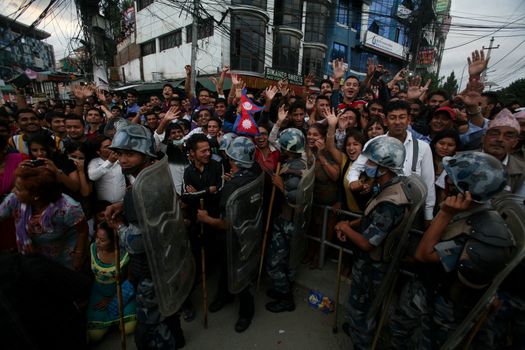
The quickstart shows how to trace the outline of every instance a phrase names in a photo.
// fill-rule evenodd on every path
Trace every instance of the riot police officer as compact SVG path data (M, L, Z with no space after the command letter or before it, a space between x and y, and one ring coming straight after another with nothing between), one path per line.
M216 296L214 300L209 307L209 312L217 312L226 304L233 301L234 293L238 294L240 300L239 317L235 325L235 331L239 333L243 332L250 326L254 313L254 298L249 289L251 281L255 275L260 250L256 248L260 246L262 215L262 199L263 179L260 175L261 171L254 161L255 151L255 145L248 137L240 136L231 140L225 151L231 168L232 178L224 184L219 205L220 217L213 217L205 210L198 210L197 219L202 222L220 230L226 231L226 235L222 241L226 247L220 251L224 253L220 261L221 269ZM239 197L239 193L246 193L246 197Z
M127 189L123 202L116 203L106 209L106 219L117 231L122 245L130 255L130 280L136 288L137 320L137 325L135 333L135 341L138 349L173 349L184 346L184 339L178 314L163 315L159 307L159 302L162 296L157 294L154 285L153 270L148 261L148 254L155 255L160 251L149 252L143 236L145 228L139 223L138 208L144 204L135 202L132 191L136 183ZM152 134L143 125L131 124L117 130L110 148L119 154L119 160L123 173L137 178L139 174L152 165L155 157ZM166 210L160 205L154 209L161 211ZM193 278L191 269L186 273ZM171 180L168 176L168 184L172 186ZM166 160L165 169L169 169ZM175 197L174 188L171 195ZM180 264L180 260L172 263ZM155 195L154 189L150 194ZM169 175L169 170L165 173ZM156 286L161 290L161 286Z
M368 160L365 166L366 175L373 180L372 185L373 197L368 203L362 218L352 222L346 221L339 222L335 228L338 238L342 241L350 240L356 247L354 261L352 269L352 282L349 301L349 322L343 324L343 330L351 337L355 349L367 349L371 347L372 338L375 327L375 319L368 320L367 314L384 277L388 266L386 255L395 242L396 234L403 229L400 224L409 211L410 205L409 193L405 187L402 178L405 155L405 149L402 143L395 138L388 136L371 140L363 151ZM357 232L356 226L361 228Z
M464 152L452 157L444 157L443 164L446 174L446 198L436 216L418 244L415 254L416 261L426 263L417 267L418 277L409 281L403 289L390 324L394 348L406 348L408 340L422 320L423 337L418 348L431 349L440 348L447 340L483 294L486 288L510 260L514 240L504 221L491 204L490 199L502 191L506 184L506 173L501 163L495 158L482 152Z
M267 264L267 271L272 281L273 285L267 294L271 298L275 300L266 304L266 310L276 313L296 310L292 291L292 287L295 280L295 264L290 261L292 246L293 236L299 234L299 225L294 218L294 213L302 209L297 207L306 203L297 203L298 187L301 179L309 167L305 155L305 136L299 129L289 128L281 132L278 140L281 150L286 159L280 173L273 176L273 183L284 195L280 214L274 221L272 234L268 251Z

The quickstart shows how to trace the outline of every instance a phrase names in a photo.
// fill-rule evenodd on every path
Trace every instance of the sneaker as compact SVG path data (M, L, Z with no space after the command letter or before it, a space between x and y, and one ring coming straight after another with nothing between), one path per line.
M290 312L295 310L295 304L293 300L294 299L290 300L279 300L270 302L265 305L266 309L271 312L275 313L279 313L287 311Z

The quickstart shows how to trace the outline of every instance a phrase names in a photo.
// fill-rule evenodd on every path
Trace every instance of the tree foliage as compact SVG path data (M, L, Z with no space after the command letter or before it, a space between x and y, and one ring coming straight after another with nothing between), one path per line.
M448 77L447 76L445 83L440 87L444 90L451 96L456 95L458 91L458 84L457 80L455 76L455 72L453 70Z
M508 86L498 91L497 92L501 101L505 105L509 104L514 101L518 101L523 107L525 104L525 78L517 80L513 82Z

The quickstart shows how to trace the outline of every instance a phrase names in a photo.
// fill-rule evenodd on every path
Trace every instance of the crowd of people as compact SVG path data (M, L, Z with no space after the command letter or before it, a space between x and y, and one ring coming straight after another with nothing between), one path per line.
M503 107L495 92L485 92L481 77L489 62L480 50L468 57L469 80L466 89L452 96L443 90L429 90L429 83L403 69L387 82L384 68L370 60L365 80L346 74L343 61L334 60L332 77L315 84L312 76L306 77L304 87L291 86L285 78L261 91L247 89L242 77L224 68L219 79L212 79L216 89L190 90L192 67L186 66L186 82L184 90L165 84L160 95L141 96L132 88L124 94L100 90L92 85L74 85L70 101L51 100L28 105L24 91L18 89L16 102L6 102L0 109L0 183L2 187L0 250L30 256L37 254L90 278L91 291L79 308L90 344L100 341L109 328L119 323L118 298L123 307L125 333L134 333L138 349L173 349L185 346L180 320L193 321L196 309L188 297L175 315L160 314L140 226L131 194L134 182L144 169L166 158L198 271L202 270L201 247L206 247L207 264L220 266L219 283L207 310L217 312L235 299L228 287L225 230L233 223L226 221L227 201L234 191L264 174L263 214L272 218L265 269L272 283L266 310L277 313L295 310L293 290L297 265L291 261L291 243L298 229L294 214L306 205L297 200L300 182L310 170L314 172L312 210L307 235L320 238L324 224L329 242L351 247L355 256L345 263L352 282L347 320L342 326L356 349L370 349L377 325L367 316L390 262L385 244L398 234L400 226L413 204L403 179L416 174L426 188L424 204L413 225L424 232L407 256L416 277L400 281L398 297L387 325L390 347L438 349L467 314L491 281L511 259L516 240L489 201L507 192L525 199L525 112L518 103ZM514 280L503 283L498 293L499 310L490 314L469 345L485 349L525 346L525 291L519 282L525 272L522 262L514 272ZM254 299L249 286L239 291L240 309L235 331L244 333L254 318ZM299 261L313 269L319 266L319 247L313 239ZM116 278L115 248L120 247L120 277ZM340 210L363 215L358 221L343 216ZM223 89L225 78L233 82L228 94ZM326 221L321 214L326 205L331 208ZM255 122L255 133L241 132ZM117 281L123 294L117 297ZM243 112L249 117L239 124ZM258 105L256 113L246 112ZM198 277L188 283L199 284Z

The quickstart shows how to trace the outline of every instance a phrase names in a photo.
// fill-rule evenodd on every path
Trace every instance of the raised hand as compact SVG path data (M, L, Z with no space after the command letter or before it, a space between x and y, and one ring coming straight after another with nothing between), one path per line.
M239 84L240 80L239 75L235 74L231 74L232 85L233 84L236 88Z
M335 111L332 107L332 109L326 109L322 110L322 114L327 121L329 126L334 128L337 126L338 120L338 119L335 113Z
M397 82L405 79L406 73L407 73L407 69L406 68L402 68L401 70L397 72L393 79L393 80Z
M102 90L97 89L96 91L96 95L99 101L103 104L105 104L107 100L106 101L106 97L104 91Z
M410 99L418 99L420 98L427 92L431 82L431 79L428 79L425 85L426 86L420 86L421 82L421 78L420 76L416 76L414 77L408 81L409 87L407 91L407 98Z
M479 77L483 71L487 69L487 67L489 59L485 59L484 51L483 50L477 51L479 50L475 50L471 55L472 58L468 57L467 56L467 60L469 68L468 67L469 76L473 77Z
M228 73L229 71L230 73L230 66L228 65L226 65L222 68L221 75L224 75Z
M335 81L337 81L341 80L344 76L346 71L344 67L344 61L341 59L336 59L332 61L333 77Z
M374 73L376 69L376 65L374 59L371 57L369 57L367 61L367 76L373 76Z
M307 87L315 86L315 78L313 74L310 73L305 77L304 82L304 86Z
M185 65L184 70L185 68L185 72L187 76L191 76L192 72L192 66L190 65Z
M165 120L170 121L177 119L180 115L180 111L178 106L173 106L167 111L164 117Z
M264 94L267 101L269 100L273 100L278 91L278 88L275 86L270 86L265 89Z
M278 120L280 126L288 117L288 110L286 105L284 104L280 106L278 110Z

